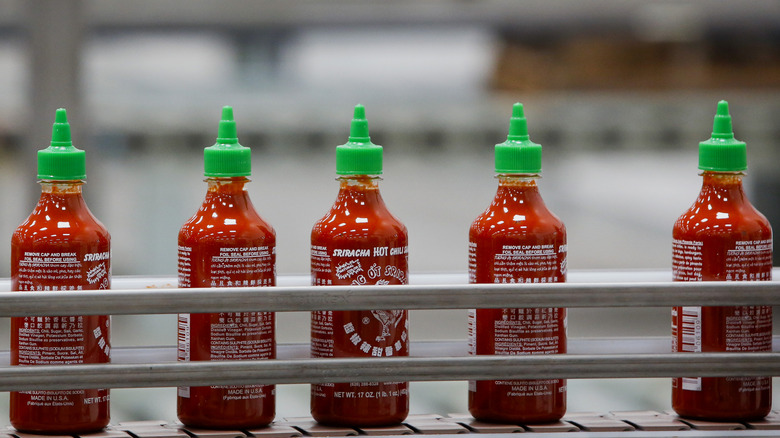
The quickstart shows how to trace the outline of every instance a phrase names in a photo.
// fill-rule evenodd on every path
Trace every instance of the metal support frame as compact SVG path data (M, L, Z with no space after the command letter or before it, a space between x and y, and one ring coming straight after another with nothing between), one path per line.
M780 353L721 353L671 354L657 348L646 351L617 352L534 356L467 356L462 345L452 344L435 349L440 355L419 354L427 348L413 345L412 356L403 358L341 359L309 359L298 349L298 356L258 361L175 362L175 355L146 354L144 362L133 360L96 365L0 367L0 390L59 389L97 387L136 387L338 382L351 381L388 381L392 380L433 381L489 379L675 377L689 375L712 376L747 376L780 375ZM81 314L145 314L270 311L353 310L376 308L445 309L527 307L657 307L705 304L709 306L758 305L780 305L780 282L607 282L516 285L500 284L435 284L437 276L417 276L422 284L398 286L323 286L244 287L213 289L145 289L136 287L145 280L133 279L136 288L105 291L0 292L0 317Z

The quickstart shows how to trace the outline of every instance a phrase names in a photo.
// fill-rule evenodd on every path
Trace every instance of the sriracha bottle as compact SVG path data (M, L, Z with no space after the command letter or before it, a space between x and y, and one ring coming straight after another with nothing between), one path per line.
M530 141L522 104L515 103L507 141L495 146L495 169L498 180L497 192L490 206L472 223L469 233L469 283L542 283L565 282L567 250L565 226L544 204L537 185L541 166L541 146ZM472 309L469 313L469 339L470 355L503 355L558 354L566 352L566 308L505 309ZM562 379L533 380L469 381L469 411L477 420L506 423L540 423L559 420L566 411L566 381Z
M742 181L747 165L745 143L734 139L727 101L720 101L718 105L711 139L699 144L699 167L702 171L703 183L698 197L692 206L678 218L673 227L673 249L672 268L674 281L770 281L772 272L772 232L768 220L750 204L743 189ZM672 308L672 352L739 352L772 351L772 306L753 306L711 307L688 306ZM771 399L771 377L685 377L672 380L672 408L681 416L700 419L741 421L760 419L770 413Z
M275 285L275 231L255 211L245 186L251 173L251 150L238 142L232 108L223 107L216 145L204 149L204 168L208 187L205 199L198 211L181 228L178 238L178 287L250 287ZM228 313L178 314L178 361L275 359L275 316L273 312L232 312ZM179 420L187 426L216 429L261 427L270 423L275 415L275 385L231 386L179 387L177 407Z
M355 108L348 143L337 148L336 153L338 179L340 187L337 198L329 212L314 225L311 235L311 272L313 285L376 285L408 283L408 238L405 226L388 211L379 191L379 176L382 172L382 148L370 141L364 107L358 104ZM311 355L316 358L335 357L378 357L409 356L408 315L406 310L366 310L362 311L314 311L311 316ZM409 409L408 382L353 382L311 385L311 412L315 420L324 424L363 427L397 424L405 419Z
M15 291L53 291L66 293L70 291L108 289L111 285L110 236L106 229L90 212L81 193L85 178L85 152L73 146L65 109L57 109L50 148L38 152L38 177L43 191L33 212L14 232L11 243L11 288ZM11 318L11 365L49 365L110 363L110 317L106 315L94 316L69 316L17 317ZM99 431L109 423L109 389L75 389L14 392L10 394L10 422L19 431L42 434L72 434Z

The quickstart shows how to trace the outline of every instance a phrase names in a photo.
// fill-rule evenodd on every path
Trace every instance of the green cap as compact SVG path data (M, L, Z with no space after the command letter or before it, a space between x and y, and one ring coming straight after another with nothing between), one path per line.
M67 114L64 107L56 110L52 133L52 139L49 147L38 151L38 179L45 180L60 180L65 181L86 179L85 164L85 152L76 148L72 145L70 126L67 120Z
M730 115L727 101L721 100L718 104L714 119L712 135L710 139L699 143L699 169L707 171L713 171L730 172L747 170L746 144L735 139L732 128L732 120Z
M371 142L369 135L368 123L365 116L365 109L363 105L357 104L354 109L354 115L351 122L350 133L347 143L336 147L336 172L340 175L377 175L382 174L383 168L383 148Z
M243 146L238 143L236 124L234 119L232 106L224 106L222 110L222 117L219 124L218 133L216 144L204 149L204 173L206 177L232 177L247 176L251 175L251 149Z
M495 173L522 173L535 174L541 172L541 163L542 149L541 145L535 143L530 140L528 133L527 121L524 112L522 103L515 103L513 106L512 116L510 120L509 133L505 142L495 146Z

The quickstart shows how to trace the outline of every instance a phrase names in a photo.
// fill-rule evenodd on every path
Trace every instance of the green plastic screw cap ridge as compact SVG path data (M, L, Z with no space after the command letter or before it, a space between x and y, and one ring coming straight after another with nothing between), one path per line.
M495 145L495 172L503 174L538 174L541 170L542 146L531 141L528 133L527 120L524 114L524 109L522 103L514 103L507 139L504 143Z
M204 149L204 176L209 177L238 177L251 175L251 149L238 143L236 124L234 119L232 106L223 106L222 115L219 125L217 139L215 144Z
M55 114L55 121L53 125L51 142L49 147L38 151L37 157L38 165L38 180L56 180L65 181L82 180L86 178L85 165L85 151L75 148L72 143L70 126L67 120L67 114L65 108L58 108Z
M735 139L732 128L732 122L727 101L721 99L718 103L716 114L714 118L712 135L710 139L699 143L699 169L707 171L734 172L743 171L747 169L746 147L745 143Z
M383 171L383 148L371 142L369 134L368 123L365 116L365 107L359 104L354 107L354 113L350 128L350 134L347 143L336 147L336 172L340 175L380 175Z

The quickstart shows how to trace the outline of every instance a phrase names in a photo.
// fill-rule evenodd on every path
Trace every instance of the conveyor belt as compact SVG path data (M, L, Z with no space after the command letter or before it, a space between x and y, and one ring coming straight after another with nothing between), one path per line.
M453 435L478 434L486 438L513 433L523 433L525 437L542 436L546 437L567 436L576 431L576 437L667 437L671 436L694 437L777 437L780 433L780 412L774 411L764 420L744 423L732 422L717 423L682 419L671 413L651 411L625 411L606 413L585 412L567 414L560 422L538 425L514 425L483 423L475 420L468 414L428 415L411 415L399 426L367 428L332 427L319 425L310 418L291 418L278 420L268 427L248 430L203 430L163 421L140 421L119 423L100 433L81 435L90 438L252 438L327 437L368 436L385 437L404 435L436 435L442 437ZM5 434L21 438L37 437L37 435L22 433L9 429ZM10 438L3 436L0 432L0 438Z

